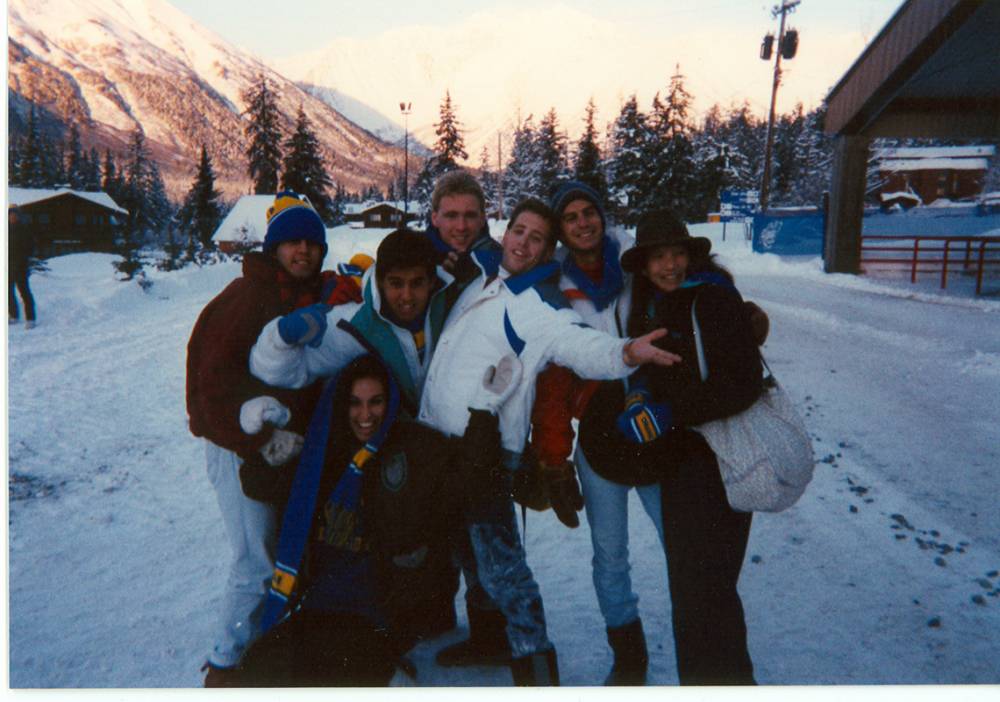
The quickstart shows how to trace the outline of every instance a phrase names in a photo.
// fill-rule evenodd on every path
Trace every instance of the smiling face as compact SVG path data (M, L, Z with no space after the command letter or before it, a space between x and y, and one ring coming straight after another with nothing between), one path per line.
M304 239L280 242L275 249L275 256L282 268L294 278L301 280L307 279L315 275L319 272L323 257L322 245L313 241Z
M402 268L392 268L379 283L379 287L383 302L383 312L395 321L405 323L413 322L421 317L426 309L431 293L432 281L427 269L422 266Z
M355 438L362 442L366 442L372 438L380 427L385 415L387 407L387 401L385 389L381 381L372 377L363 377L355 380L352 384L350 392L348 412L348 425Z
M471 194L451 194L442 197L438 206L432 213L431 218L433 224L438 229L443 242L459 253L467 251L475 241L485 222L484 212L477 197Z
M549 223L545 218L531 211L523 211L510 225L503 236L502 245L503 251L502 266L513 275L523 273L543 262L550 256L554 247L554 240Z
M564 208L560 221L561 232L564 244L574 257L592 255L599 252L604 234L604 228L599 211L593 203L586 199L578 199L571 202Z
M687 248L683 245L674 244L654 247L647 255L643 267L643 274L660 290L664 292L672 292L678 289L685 279L690 260L690 255Z

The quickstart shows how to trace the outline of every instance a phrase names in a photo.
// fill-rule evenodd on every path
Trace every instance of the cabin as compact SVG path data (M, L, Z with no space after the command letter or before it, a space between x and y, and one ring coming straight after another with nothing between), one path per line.
M982 193L989 162L996 152L996 147L992 145L973 146L919 147L881 149L875 156L876 167L879 173L879 184L878 195L883 204L888 203L894 204L901 199L898 194L910 194L926 205L939 200L960 200L974 198ZM902 197L901 206L906 207L905 197Z
M120 207L107 193L77 191L66 188L44 189L10 187L8 191L8 210L16 209L20 231L31 238L33 255L38 258L47 258L77 252L113 252L115 240L126 220L128 211Z
M267 209L273 205L275 198L274 194L263 194L259 195L244 195L237 201L224 218L212 236L212 240L222 252L229 254L261 247L267 230Z
M402 201L390 201L376 202L371 201L363 203L351 203L346 205L344 210L346 222L357 228L399 228L404 222L409 223L418 219L419 208L417 203L411 201L407 204Z

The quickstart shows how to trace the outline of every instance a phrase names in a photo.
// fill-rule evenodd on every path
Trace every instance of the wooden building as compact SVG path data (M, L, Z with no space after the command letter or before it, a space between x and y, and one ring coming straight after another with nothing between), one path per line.
M84 251L109 252L113 250L115 238L129 213L104 192L86 192L63 189L8 188L8 209L16 208L20 230L32 238L33 256L43 258Z
M885 202L885 194L902 193L911 193L917 196L923 204L929 204L937 200L953 200L970 199L982 193L989 161L995 154L996 148L991 145L972 146L916 147L883 149L876 156L880 185L878 193Z
M365 228L395 228L403 226L404 218L404 203L400 200L390 202L376 202L352 203L345 206L345 219L348 223ZM418 217L418 209L416 203L410 202L405 215L405 219L407 223L415 221Z
M827 96L826 132L835 136L835 152L824 251L824 267L829 272L859 272L862 221L870 140L876 137L911 138L940 138L967 140L1000 138L1000 75L997 42L1000 32L1000 0L906 0Z

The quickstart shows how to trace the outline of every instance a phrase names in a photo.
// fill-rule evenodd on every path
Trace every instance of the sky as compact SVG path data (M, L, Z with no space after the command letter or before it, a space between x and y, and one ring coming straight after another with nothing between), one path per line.
M335 38L372 38L388 30L421 25L441 27L459 23L476 13L498 9L520 9L558 4L547 0L443 0L423 1L389 0L347 1L301 0L277 12L274 3L255 0L172 0L174 5L230 41L267 59L276 59L318 47ZM762 36L766 31L776 29L777 21L771 19L771 10L777 3L758 0L609 0L575 0L567 5L609 22L627 21L643 27L689 25L700 29L751 24L758 25ZM804 0L789 17L811 31L838 32L859 32L869 39L874 37L901 4L901 0ZM512 41L517 42L517 28L497 28L509 34ZM629 47L615 47L616 52L626 51Z

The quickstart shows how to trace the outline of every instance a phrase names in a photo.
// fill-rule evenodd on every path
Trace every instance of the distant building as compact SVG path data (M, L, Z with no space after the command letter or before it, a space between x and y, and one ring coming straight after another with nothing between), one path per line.
M981 193L990 159L995 155L996 147L992 145L976 146L918 147L884 149L875 156L881 184L878 194L883 203L890 201L904 205L913 204L900 199L900 194L909 193L919 198L922 203L928 204L940 199L956 200L975 197Z
M371 202L373 201L363 203L347 203L344 208L345 220L353 226L367 228L396 228L404 225L404 201ZM405 211L405 221L409 223L418 219L419 207L417 203L411 201Z
M17 188L12 186L8 191L8 209L17 207L19 219L25 231L33 240L33 255L41 259L71 253L87 251L108 252L113 250L115 236L128 215L128 211L122 208L106 193L76 191L65 188L51 189Z
M244 195L236 202L222 221L212 237L213 241L221 251L228 253L260 247L266 234L267 222L266 211L274 202L274 195L265 194L263 195Z

